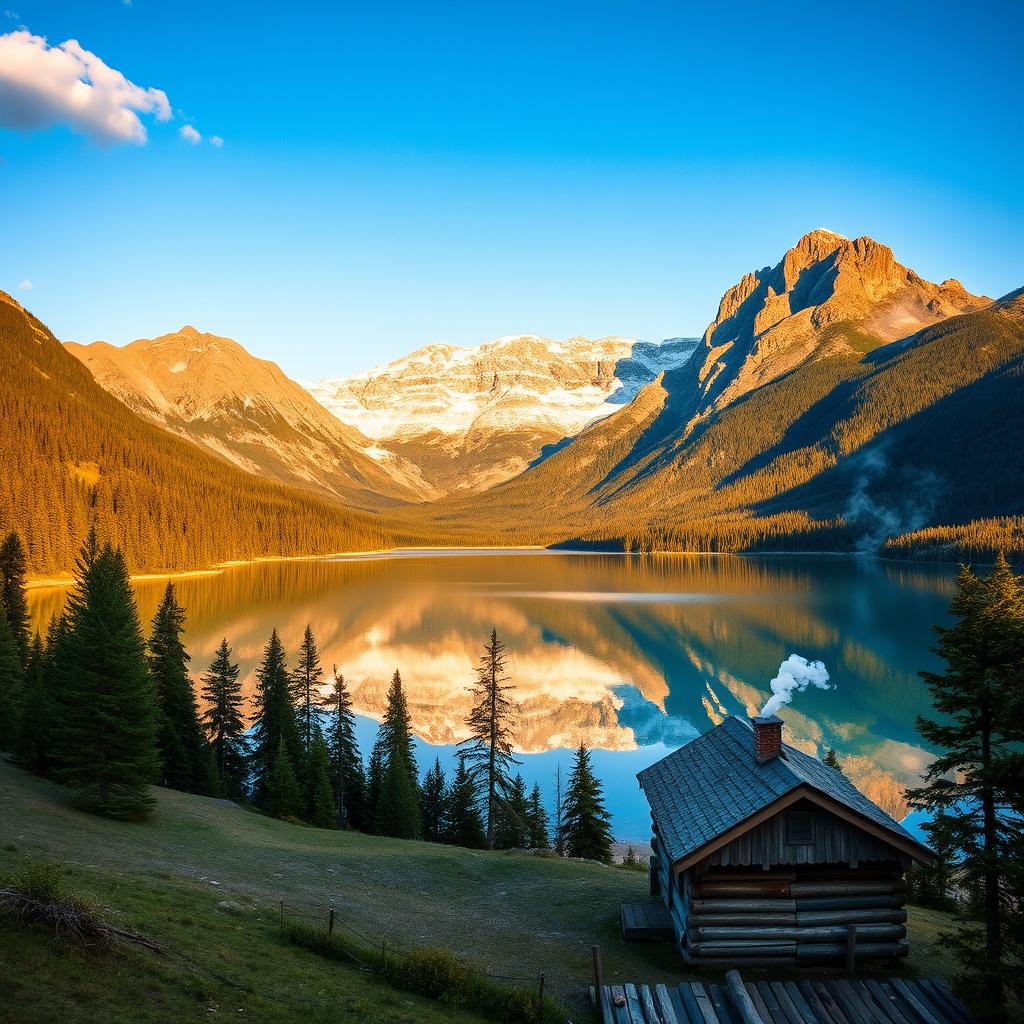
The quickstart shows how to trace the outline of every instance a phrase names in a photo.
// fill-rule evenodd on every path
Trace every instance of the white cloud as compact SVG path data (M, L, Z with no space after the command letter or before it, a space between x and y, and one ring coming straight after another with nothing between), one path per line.
M51 48L44 38L21 29L0 36L0 126L26 131L64 124L100 143L147 143L147 131L138 114L151 114L159 121L169 121L172 112L167 96L162 90L137 86L73 39Z
M181 138L193 145L198 144L201 140L202 136L191 124L183 124L179 130L179 134Z
M210 136L209 141L214 147L219 148L223 146L224 141L222 137L218 136Z
M23 291L31 290L33 287L33 281L25 279L20 282L18 286L18 290Z

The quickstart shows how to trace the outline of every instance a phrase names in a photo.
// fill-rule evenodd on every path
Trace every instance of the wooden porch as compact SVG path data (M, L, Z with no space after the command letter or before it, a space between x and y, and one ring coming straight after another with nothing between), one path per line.
M600 1011L602 1024L974 1024L974 1017L940 979L918 980L821 980L744 982L737 970L728 971L725 983L685 982L677 986L633 984L602 986L599 992L592 987L591 996Z

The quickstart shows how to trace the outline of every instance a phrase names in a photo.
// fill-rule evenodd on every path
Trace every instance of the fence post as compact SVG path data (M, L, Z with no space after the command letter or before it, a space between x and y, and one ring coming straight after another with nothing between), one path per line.
M386 974L387 964L387 941L385 938L382 942L382 953L381 951L382 967L383 970Z
M284 902L282 898L280 901L280 919L279 930L281 934L283 934L284 926Z
M604 986L602 954L599 945L592 945L592 957L594 970L595 986L595 993L597 1004L600 1008L601 1002L601 991Z
M539 976L539 1007L541 1018L543 1021L544 1004L545 974L542 971Z
M335 920L335 911L332 906L329 911L328 932L328 938L330 941L333 937L333 935Z
M855 952L857 929L857 925L852 924L847 926L846 947L846 973L849 978L855 977Z

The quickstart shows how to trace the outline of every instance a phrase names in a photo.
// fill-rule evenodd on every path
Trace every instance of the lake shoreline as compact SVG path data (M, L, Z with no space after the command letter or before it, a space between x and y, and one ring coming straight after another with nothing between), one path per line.
M433 555L446 554L505 554L550 552L554 554L576 552L562 552L546 546L517 545L513 546L487 546L465 547L437 546L419 546L412 548L391 548L286 556L261 556L250 559L233 559L220 562L209 568L132 574L129 580L136 582L198 578L222 575L227 569L265 563L317 561L342 561L414 555L421 552ZM26 576L26 588L66 587L74 582L73 576L30 576Z
M443 545L374 549L288 556L261 556L250 559L233 559L220 562L209 568L133 574L130 578L132 582L146 582L207 577L221 575L228 569L264 563L317 561L340 561L412 556L418 554L461 556L479 554L529 554L548 553L554 555L614 555L634 557L649 556L665 557L670 556L743 558L788 558L809 557L831 559L851 559L909 565L958 565L957 561L890 557L845 551L687 551L660 549L640 552L611 548L583 548L555 545L517 545L511 546L489 545L457 547ZM66 587L73 583L73 576L27 576L26 588Z

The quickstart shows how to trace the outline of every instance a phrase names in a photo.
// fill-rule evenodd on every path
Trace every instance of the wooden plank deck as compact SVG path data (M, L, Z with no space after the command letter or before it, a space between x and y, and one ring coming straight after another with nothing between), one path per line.
M627 941L649 941L670 940L675 937L670 913L663 903L629 903L621 905L620 920L623 939Z
M601 1015L602 1024L923 1024L976 1024L970 1012L940 979L908 980L897 978L884 981L840 979L744 983L736 970L727 972L726 983L685 982L675 986L634 984L604 986L600 993L590 992Z

